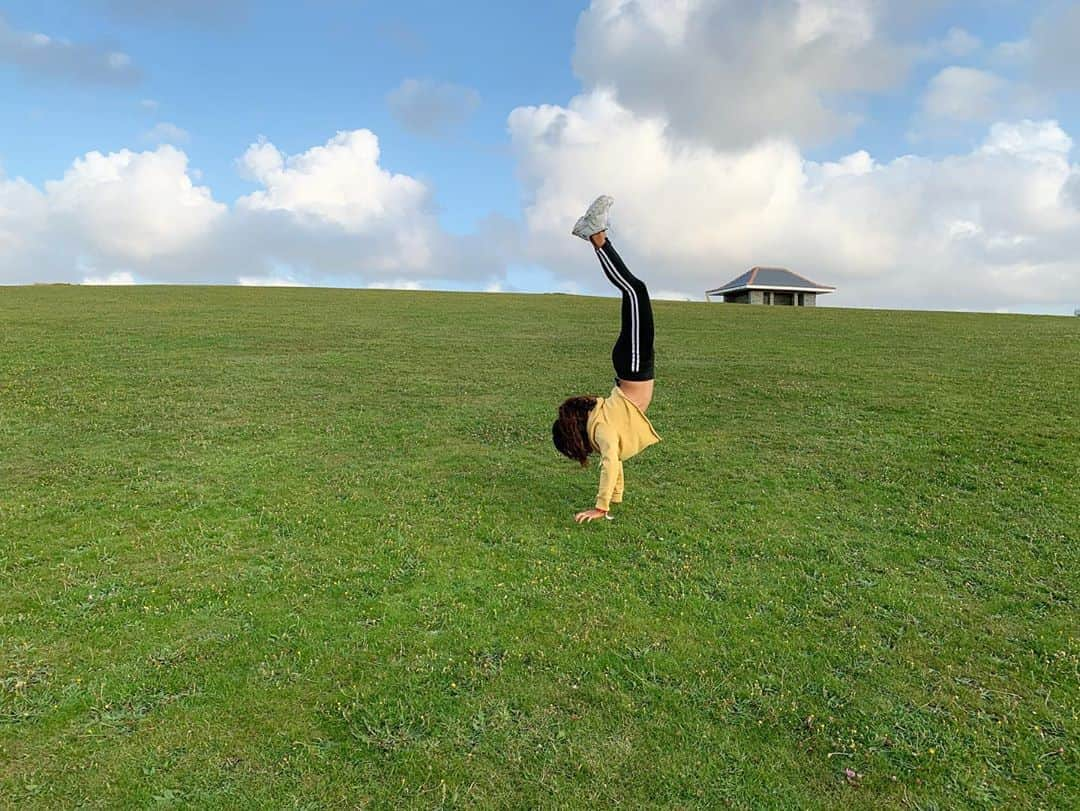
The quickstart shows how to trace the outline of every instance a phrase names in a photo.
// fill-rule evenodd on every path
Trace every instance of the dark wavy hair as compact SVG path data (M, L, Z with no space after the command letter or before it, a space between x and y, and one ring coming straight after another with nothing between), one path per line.
M588 465L588 457L592 449L587 430L588 415L597 403L597 398L588 396L567 398L558 408L558 417L552 425L552 439L557 450L566 457L580 463L583 468Z

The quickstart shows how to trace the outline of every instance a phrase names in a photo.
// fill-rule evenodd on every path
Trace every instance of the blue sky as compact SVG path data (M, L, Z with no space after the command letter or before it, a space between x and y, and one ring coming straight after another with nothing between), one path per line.
M247 209L285 212L309 230L244 272L220 270L206 282L283 277L294 282L605 292L584 259L547 243L569 223L596 192L619 190L628 243L644 260L670 272L672 295L689 295L767 255L841 283L837 303L877 306L896 297L888 288L898 274L919 275L898 250L871 278L862 258L893 245L946 233L948 242L931 246L938 263L971 262L976 308L1063 312L1077 290L1063 232L1073 212L1072 141L1080 131L1077 66L1052 32L1080 21L1075 2L921 0L906 4L856 0L778 0L770 4L717 0L690 0L678 7L655 0L566 0L490 3L196 0L0 0L0 162L9 194L47 211L34 221L41 239L66 245L49 260L92 268L102 277L140 281L183 279L181 257L224 262L252 235L221 237L223 218ZM883 201L898 188L933 197L933 177L968 170L994 139L1015 145L1016 166L993 168L1045 189L1028 145L1047 150L1056 162L1061 210L1048 214L1044 205L990 215L993 190L963 193L976 179L957 179L936 219L905 224L906 232L880 233L876 222L851 235L834 219L842 195ZM358 219L357 210L384 209L383 198L353 200L348 217L332 213L335 191L316 190L342 163L298 191L299 176L253 175L238 164L251 145L264 138L285 161L327 143L336 132L373 132L381 151L374 168L416 182L393 223ZM762 203L754 183L800 197L780 221L772 204L717 252L710 233L695 246L667 246L648 235L649 201L698 177L726 178L733 171L745 187L682 192L687 208L719 213ZM162 183L125 191L124 200L135 208L162 206L150 224L121 209L111 221L146 229L148 243L126 251L94 237L72 208L111 205L94 196L103 179L81 169L64 190L49 189L85 154L98 151L119 167L122 149L145 155L143 169ZM174 203L182 213L212 198L185 243L151 244ZM339 225L370 265L323 253L311 223ZM825 217L831 244L867 239L846 258L830 254L810 234L792 235L790 223ZM818 166L864 150L877 162L812 188ZM26 282L26 268L44 266L25 222L7 226L24 238L7 279ZM730 46L771 31L756 49L781 51L764 64ZM492 215L504 218L507 243L487 252ZM543 129L554 121L573 121L596 151L588 155L570 128ZM358 140L339 155L366 177ZM642 147L649 120L664 126L663 143ZM1024 290L1028 279L1056 291L1035 302ZM904 185L908 154L929 165ZM190 199L167 201L177 171ZM427 259L390 248L424 241ZM774 140L787 146L762 164L761 151ZM683 14L682 43L663 39ZM755 93L767 109L768 124L755 121ZM406 235L407 223L426 217L423 234ZM909 306L935 306L929 293L910 297ZM669 165L671 184L657 178L656 165ZM750 98L736 98L744 70ZM418 132L414 116L430 118L427 132ZM963 306L958 287L944 306ZM166 142L187 162L169 161ZM784 174L787 157L805 168ZM1026 256L1007 246L1032 245ZM909 209L881 216L902 220ZM606 91L615 106L597 103Z

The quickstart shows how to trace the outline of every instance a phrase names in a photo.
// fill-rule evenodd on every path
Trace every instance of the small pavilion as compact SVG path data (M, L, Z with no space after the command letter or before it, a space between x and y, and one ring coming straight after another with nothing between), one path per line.
M717 296L722 302L779 306L815 306L817 295L834 292L835 288L813 282L787 269L772 267L754 267L721 287L706 292L706 300L711 301Z

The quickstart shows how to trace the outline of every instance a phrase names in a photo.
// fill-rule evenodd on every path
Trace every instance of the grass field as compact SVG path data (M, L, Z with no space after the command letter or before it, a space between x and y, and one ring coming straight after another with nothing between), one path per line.
M326 290L321 289L0 287L0 807L358 808L1075 808L1080 802L1080 486L1080 319L657 303L659 385L650 416L665 441L626 464L627 494L615 521L575 526L571 514L592 504L597 475L556 456L549 439L555 405L569 393L608 393L617 304L610 299Z

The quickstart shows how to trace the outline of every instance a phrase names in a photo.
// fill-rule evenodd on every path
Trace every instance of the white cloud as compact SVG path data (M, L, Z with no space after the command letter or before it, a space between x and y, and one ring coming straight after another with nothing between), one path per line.
M1032 21L1028 35L1022 38L999 43L992 49L992 59L1001 68L1019 72L1028 84L1038 88L1044 93L1080 90L1080 52L1075 45L1080 39L1080 3L1058 0L1051 0Z
M669 290L662 288L650 291L651 298L655 300L690 301L694 299L684 291L673 290Z
M450 83L439 82L427 79L406 79L387 96L387 103L392 114L408 131L421 135L434 137L446 134L467 121L480 104L480 95L475 89Z
M143 133L140 137L142 141L153 144L167 144L176 145L185 144L190 141L190 133L175 124L168 122L159 122L152 128Z
M44 196L33 186L20 178L6 179L0 171L0 251L13 251L28 242L28 235L32 233L44 218L45 208Z
M1031 40L1026 38L1021 40L1001 42L995 47L993 53L995 60L1007 66L1023 65L1029 63L1031 56Z
M1042 122L1025 121L1017 123L998 123L992 127L986 140L980 148L980 153L992 155L1010 155L1023 156L1033 161L1048 160L1056 166L1071 150L1074 141L1054 122Z
M171 144L141 152L89 153L75 160L62 179L45 182L43 190L21 179L0 179L0 282L15 282L120 279L125 273L140 281L263 284L330 284L362 286L374 280L486 283L504 274L503 260L515 232L514 225L495 219L475 235L454 235L442 230L431 207L431 190L416 178L389 172L380 165L378 140L367 130L339 133L326 143L289 158L265 139L251 146L238 163L261 188L228 206L215 200L209 188L199 185L185 153Z
M1059 2L1053 4L1049 11L1037 18L1032 27L1028 52L1034 79L1049 88L1073 90L1080 89L1080 48L1076 47L1080 39L1080 2Z
M1063 194L1066 204L1077 210L1080 210L1080 171L1074 171L1069 179L1065 184Z
M471 277L472 271L454 261L454 254L461 242L442 232L430 207L431 192L424 183L408 175L391 173L380 165L378 138L368 130L341 132L325 144L289 158L265 140L251 146L239 162L243 172L264 188L238 200L235 208L246 236L280 264L295 268L323 268L328 272L424 274L436 263L445 261L445 273L459 272Z
M993 72L967 67L951 66L942 70L931 79L921 100L919 123L926 132L948 134L955 125L984 124L1005 118L1021 118L1044 114L1051 106L1049 96L1026 82L1007 79Z
M51 224L91 252L107 260L123 262L146 262L158 257L185 252L208 237L226 211L226 206L214 201L208 188L195 186L188 174L187 155L173 147L163 146L152 152L136 153L126 150L106 155L94 151L76 160L61 180L45 183Z
M118 271L104 276L87 276L83 278L82 284L90 286L127 286L136 284L135 276L130 272Z
M599 91L576 97L567 108L551 106L517 108L510 116L509 127L529 201L526 213L529 253L537 262L595 290L604 284L590 254L566 233L576 214L600 191L616 197L614 242L635 271L661 288L697 297L703 289L724 283L752 265L782 265L840 289L822 303L978 309L1006 306L1022 310L1056 309L1080 296L1080 213L1068 194L1080 170L1069 162L1071 140L1053 120L994 125L983 144L971 152L934 160L909 155L881 164L862 151L835 162L813 163L791 141L766 138L747 148L728 150L686 144L672 134L664 118L631 112L608 93Z
M309 286L304 283L292 278L275 276L238 276L236 282L241 286L268 287L304 287Z
M49 36L43 33L19 31L11 27L0 13L0 64L11 64L27 75L38 78L68 81L84 84L132 85L141 80L141 73L127 54Z
M663 118L640 117L619 104L610 93L599 91L575 98L568 108L553 106L519 108L510 114L509 125L522 177L532 203L526 208L526 220L535 250L551 268L579 254L566 236L576 212L601 191L613 194L619 202L616 213L619 239L629 230L636 245L665 262L678 263L685 257L727 250L753 242L752 230L763 208L784 204L778 197L802 175L802 163L797 149L787 141L765 141L745 151L725 152L705 146L688 147L671 136Z
M388 217L402 219L424 208L428 199L428 189L419 181L406 175L390 173L379 165L380 150L377 137L369 129L339 133L324 145L287 158L271 143L263 141L251 146L239 162L246 175L266 188L240 199L237 205L248 210L287 212L299 219L335 224L348 231L359 232Z
M19 178L6 179L0 171L0 283L18 280L35 280L34 273L51 266L50 255L52 246L43 236L48 220L48 207L45 195L31 184ZM70 280L69 276L57 280Z
M944 69L931 79L922 102L923 113L932 119L966 122L989 122L998 115L1005 103L1004 97L1011 85L1008 81L990 72L973 68L952 66Z
M420 290L424 289L424 285L419 280L401 279L395 279L393 280L386 280L371 282L366 286L370 289L411 290Z
M838 98L895 87L904 77L908 66L920 53L916 47L895 43L887 34L889 5L872 0L775 0L767 3L746 3L729 0L594 0L578 23L574 68L589 90L606 89L625 107L645 116L662 117L677 135L703 141L720 148L748 146L765 137L788 137L800 141L821 141L851 130L858 122L857 112L845 108Z
M962 28L952 27L943 38L931 42L926 55L929 59L940 55L950 59L968 57L982 49L982 41L976 36Z

